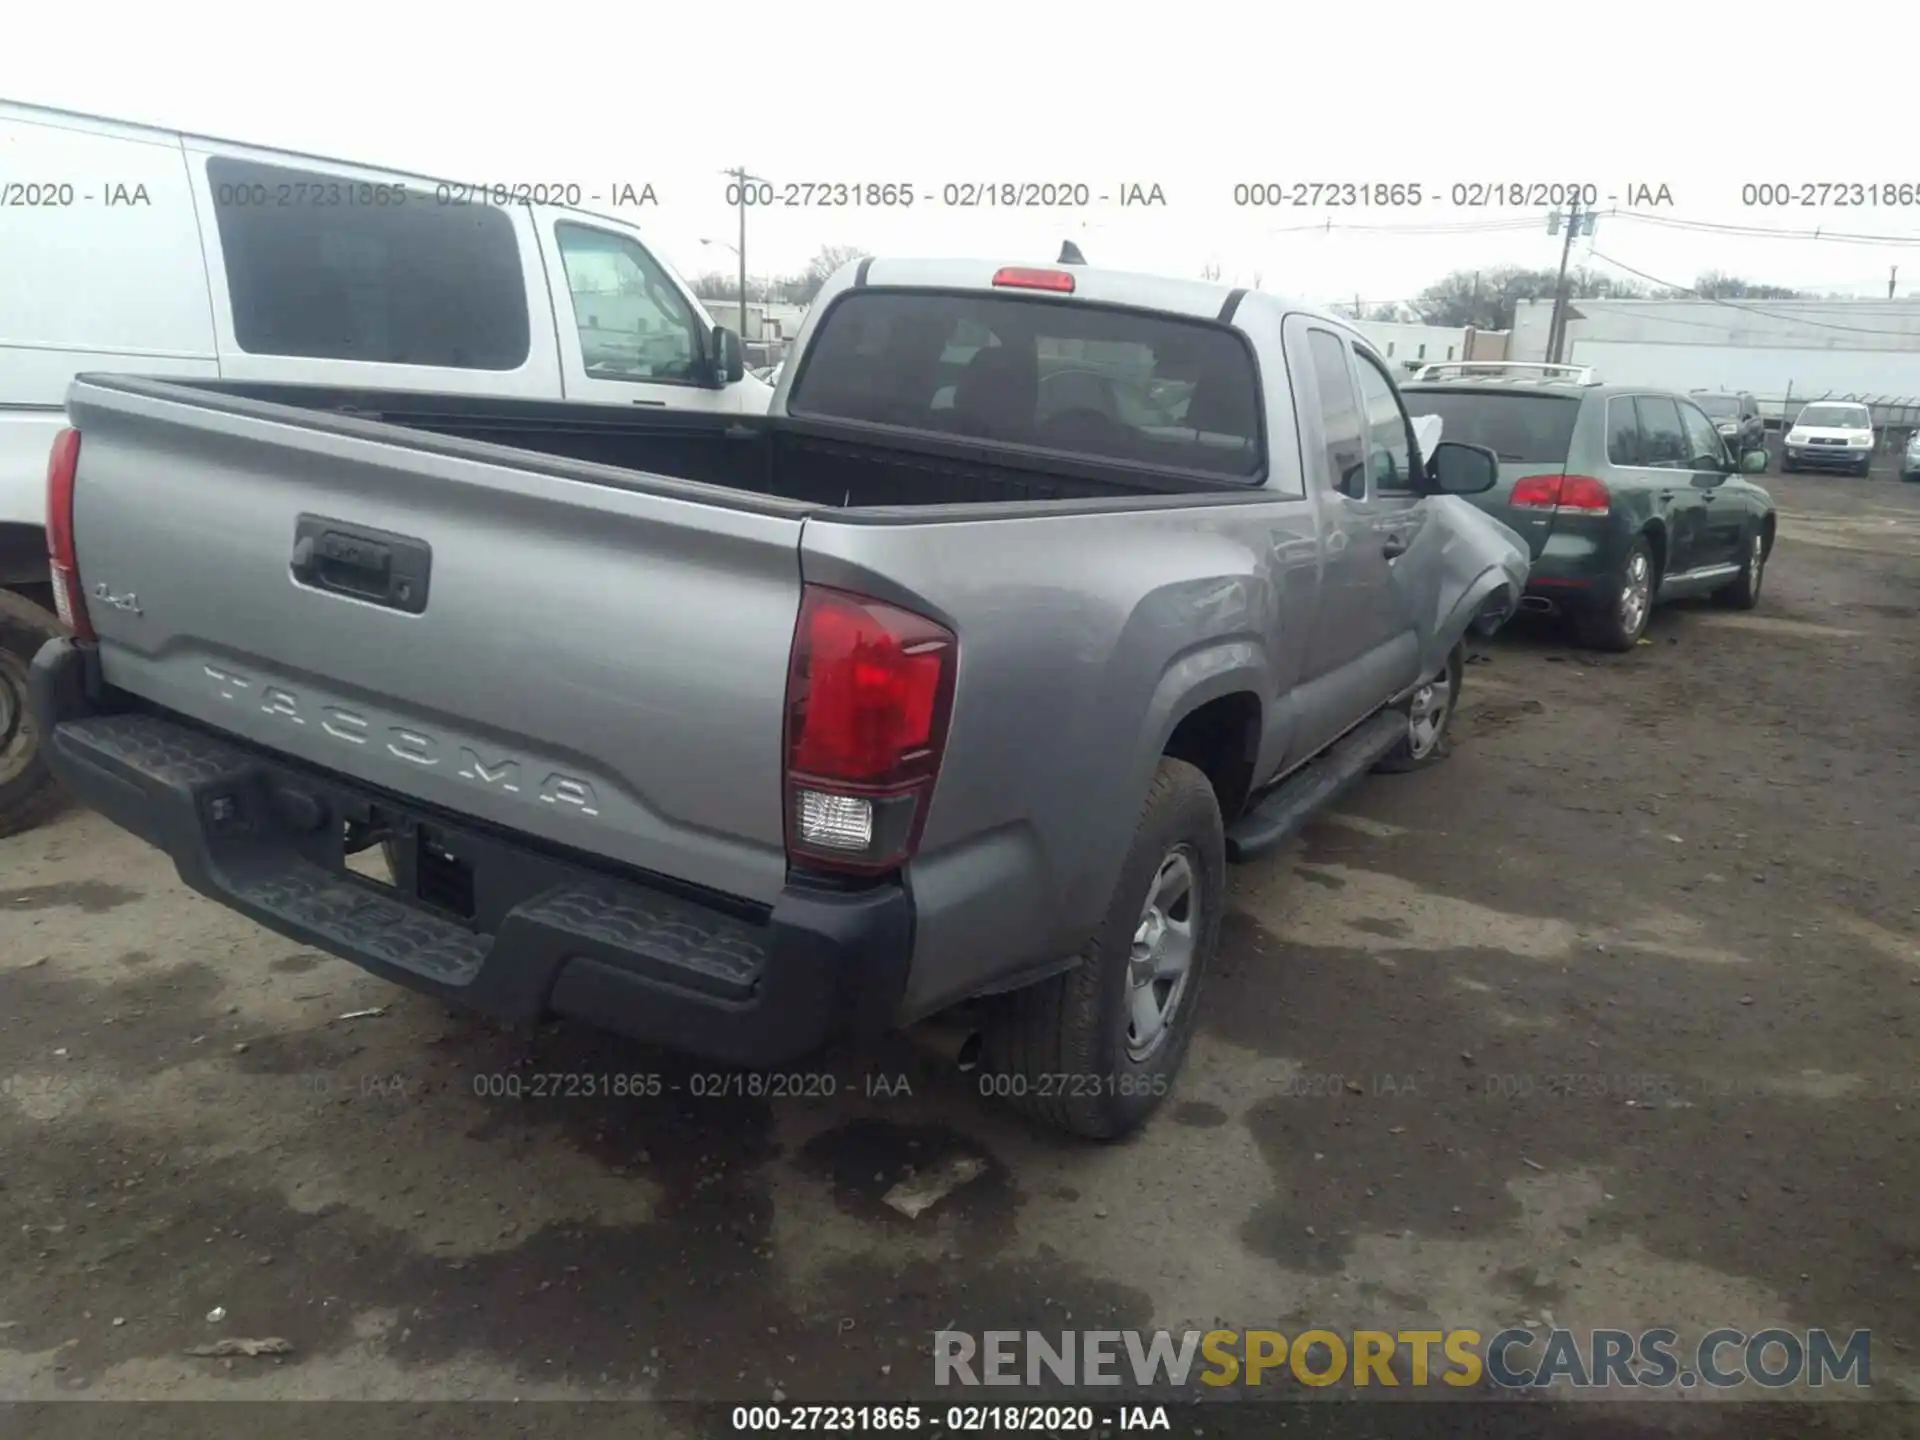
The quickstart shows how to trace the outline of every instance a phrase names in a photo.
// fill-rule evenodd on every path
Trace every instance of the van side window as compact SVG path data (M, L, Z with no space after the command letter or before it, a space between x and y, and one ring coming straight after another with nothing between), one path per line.
M510 218L491 206L437 205L432 197L392 186L214 156L206 165L225 268L236 344L250 354L500 372L522 367L530 354L530 328L520 251Z
M689 306L655 259L632 238L579 223L559 222L554 230L567 279L585 370L591 378L653 383L694 381L702 349L696 337L699 329Z
M1366 472L1363 418L1348 367L1346 345L1331 332L1315 329L1308 331L1307 341L1319 397L1321 428L1326 448L1328 484L1354 499L1365 498Z
M1390 380L1365 351L1355 350L1355 362L1367 433L1368 474L1373 494L1406 494L1414 491L1414 444L1410 424Z

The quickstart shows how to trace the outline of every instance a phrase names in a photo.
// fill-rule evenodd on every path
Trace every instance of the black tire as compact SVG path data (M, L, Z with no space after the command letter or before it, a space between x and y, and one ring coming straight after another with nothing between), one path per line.
M1188 763L1163 757L1152 780L1108 913L1074 969L998 999L982 1030L981 1087L1036 1119L1080 1137L1116 1139L1141 1126L1171 1090L1191 1040L1207 969L1217 945L1225 894L1224 835L1217 799L1205 775ZM1183 857L1191 877L1186 919L1192 934L1191 959L1157 1042L1143 1054L1131 1053L1134 958L1150 888L1174 856Z
M1651 615L1660 579L1650 543L1644 535L1636 537L1613 576L1597 588L1589 604L1574 615L1574 631L1579 642L1588 648L1621 653L1633 649L1643 635ZM1637 620L1630 617L1626 601L1627 587L1636 573L1643 573L1646 587L1644 602L1638 607Z
M1781 472L1784 474L1793 474L1798 473L1797 467L1789 461L1783 458L1781 464Z
M45 641L66 633L57 616L14 592L0 590L0 687L6 691L0 695L0 838L29 831L64 809L66 796L45 766L40 750L38 729L26 706L28 666Z
M1714 602L1734 609L1749 610L1756 608L1761 593L1766 563L1770 555L1770 538L1763 529L1755 528L1743 541L1743 562L1739 578L1713 593Z
M1373 767L1380 773L1405 773L1430 767L1446 757L1453 718L1456 713L1463 681L1465 657L1464 645L1457 645L1450 654L1443 669L1422 691L1432 688L1440 692L1433 697L1440 705L1437 725L1423 734L1415 729L1415 710L1420 707L1422 692L1417 692L1402 708L1407 711L1409 725L1408 734Z

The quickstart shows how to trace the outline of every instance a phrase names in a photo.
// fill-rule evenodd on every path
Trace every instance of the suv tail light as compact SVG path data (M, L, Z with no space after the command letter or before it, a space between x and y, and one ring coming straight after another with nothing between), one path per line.
M58 433L51 446L47 477L47 542L50 568L58 617L79 638L90 642L96 638L87 612L77 564L73 525L75 486L81 436L78 430L69 426Z
M943 625L885 603L847 592L806 585L792 649L786 696L786 838L790 861L869 875L893 868L909 859L917 846L944 750L958 660L957 637Z
M1600 515L1610 510L1610 493L1606 485L1597 478L1577 475L1540 475L1520 478L1515 484L1508 501L1513 508L1551 511L1560 514Z

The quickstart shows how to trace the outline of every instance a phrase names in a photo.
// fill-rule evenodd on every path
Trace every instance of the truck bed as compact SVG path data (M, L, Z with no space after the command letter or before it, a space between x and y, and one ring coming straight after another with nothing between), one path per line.
M878 439L869 427L801 421L794 418L615 409L606 405L219 381L167 382L162 389L191 396L212 407L352 434L368 423L405 428L423 448L431 437L509 447L547 457L632 472L630 483L647 489L664 477L812 507L857 509L1112 499L1148 495L1245 491L1233 481L1037 453L1023 462L1008 459L1007 447L982 447L923 434ZM144 392L151 383L116 377L103 383ZM601 473L586 478L619 485L622 478Z

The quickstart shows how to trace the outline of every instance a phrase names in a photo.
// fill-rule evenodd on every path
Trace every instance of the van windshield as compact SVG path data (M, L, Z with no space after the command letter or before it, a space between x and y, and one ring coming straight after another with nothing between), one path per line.
M1741 413L1741 406L1738 396L1702 394L1698 394L1691 397L1703 412L1713 419L1738 419Z
M848 293L832 304L802 362L787 403L791 415L901 427L984 442L1036 447L1098 460L1259 480L1265 465L1257 372L1250 350L1236 332L1216 324L1075 302L992 294L873 289Z

